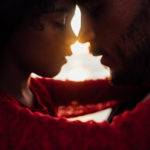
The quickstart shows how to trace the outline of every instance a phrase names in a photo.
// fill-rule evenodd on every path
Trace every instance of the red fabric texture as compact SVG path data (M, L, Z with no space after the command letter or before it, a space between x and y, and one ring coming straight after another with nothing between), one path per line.
M135 108L130 111L126 111L123 113L115 117L111 123L106 122L98 123L91 121L84 123L78 121L70 122L62 118L57 118L50 115L56 112L55 107L61 104L68 104L70 100L78 100L82 103L92 103L92 98L94 102L102 101L102 102L111 100L113 99L120 102L125 100L126 97L128 101L132 97L134 97L129 95L134 93L136 95L139 90L136 86L132 91L131 88L126 88L126 92L122 87L113 87L107 80L91 81L86 81L81 83L67 82L56 81L42 78L43 79L31 79L31 89L35 95L38 102L36 105L31 108L26 107L21 104L13 97L8 95L1 92L0 97L0 149L3 150L73 150L150 150L149 138L150 140L150 121L149 117L150 113L150 99L146 101L140 102L137 104ZM78 91L80 93L77 95ZM88 95L85 97L83 96Z

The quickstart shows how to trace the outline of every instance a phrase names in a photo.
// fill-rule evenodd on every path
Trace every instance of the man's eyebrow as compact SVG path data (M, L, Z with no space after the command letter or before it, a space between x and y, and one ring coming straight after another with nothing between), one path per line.
M100 5L98 6L108 3L108 0L76 0L76 3L82 6L89 7L97 7L95 6Z
M83 8L90 12L97 12L103 9L107 6L107 2L105 1L100 1L96 0L98 1L94 3L93 1L93 3L90 1L88 1L88 2L81 5L82 7Z
M97 5L97 4L102 2L103 1L95 0L76 0L76 3L80 5L80 4L83 5Z
M60 6L55 6L54 11L57 12L67 13L70 12L70 11L75 9L75 5L62 5Z
M62 7L55 8L55 11L58 12L68 12L70 10L67 8L63 7Z

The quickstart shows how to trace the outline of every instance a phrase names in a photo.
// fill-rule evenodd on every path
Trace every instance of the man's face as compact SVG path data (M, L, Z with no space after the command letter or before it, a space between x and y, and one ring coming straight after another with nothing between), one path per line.
M149 50L150 46L149 42L150 38L150 31L149 27L150 25L149 12L149 8L150 4L149 4L148 0L92 0L94 1L89 0L83 1L85 0L78 0L82 10L83 18L82 28L80 38L86 40L90 41L92 46L92 53L96 55L102 55L101 63L105 65L110 67L113 82L119 84L127 84L143 82L148 75L150 63L148 55L150 54Z

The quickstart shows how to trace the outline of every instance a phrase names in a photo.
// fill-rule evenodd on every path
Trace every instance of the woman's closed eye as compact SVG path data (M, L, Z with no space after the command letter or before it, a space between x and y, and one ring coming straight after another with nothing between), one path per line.
M56 15L53 19L52 21L53 25L57 27L62 29L66 27L67 21L67 15L62 15L58 14L60 15Z
M52 21L53 25L57 28L57 27L61 29L65 29L69 23L70 23L74 13L74 8L67 10L69 9L62 8L57 10L53 13Z

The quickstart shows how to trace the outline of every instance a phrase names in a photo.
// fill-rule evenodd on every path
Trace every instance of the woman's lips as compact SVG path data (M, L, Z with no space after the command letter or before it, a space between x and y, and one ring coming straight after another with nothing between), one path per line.
M65 57L64 56L63 61L64 64L68 62L67 61Z

